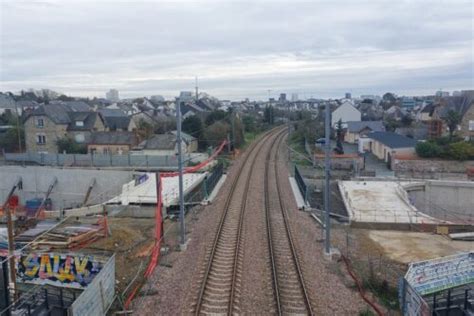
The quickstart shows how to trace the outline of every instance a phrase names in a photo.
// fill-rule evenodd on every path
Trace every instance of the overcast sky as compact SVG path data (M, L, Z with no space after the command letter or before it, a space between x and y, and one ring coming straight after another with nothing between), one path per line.
M382 94L390 90L400 95L414 95L431 94L440 88L449 91L474 87L474 6L472 1L404 1L400 0L346 1L213 1L209 2L113 1L35 1L1 0L0 53L0 91L17 91L30 88L48 88L74 96L103 96L109 88L118 88L121 97L160 95L173 98L182 90L194 90L194 77L198 76L201 90L223 99L261 99L281 93L298 93L299 97L342 97L345 91L357 96L361 94Z

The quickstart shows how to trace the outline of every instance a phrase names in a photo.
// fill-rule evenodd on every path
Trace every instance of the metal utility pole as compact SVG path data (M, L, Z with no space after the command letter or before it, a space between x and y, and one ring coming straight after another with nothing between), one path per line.
M231 119L232 127L232 138L233 148L235 152L236 143L235 145L235 117L236 115L235 110L233 110L232 115L232 121Z
M288 103L288 136L287 140L288 152L288 160L290 164L291 162L291 153L290 144L291 130L290 113L290 103Z
M15 300L17 295L16 286L16 267L14 251L15 251L14 242L14 230L12 217L11 210L10 204L9 206L10 199L13 195L16 189L22 189L22 178L18 177L16 182L12 187L2 207L6 211L7 221L8 245L10 281L12 285L13 289L13 300Z
M327 101L325 108L325 170L325 185L324 196L325 218L325 236L324 240L325 254L330 255L330 193L330 105Z
M180 215L180 227L181 225L180 234L180 246L184 251L186 243L185 236L185 221L184 204L183 181L183 168L182 149L181 126L181 103L182 105L181 99L178 99L177 116L177 134L178 156L178 161L179 183L179 193Z
M19 153L22 153L23 150L22 149L21 135L20 120L20 116L18 112L18 108L16 102L15 103L16 121L17 129L18 139L18 143ZM23 160L23 166L25 163L24 158Z

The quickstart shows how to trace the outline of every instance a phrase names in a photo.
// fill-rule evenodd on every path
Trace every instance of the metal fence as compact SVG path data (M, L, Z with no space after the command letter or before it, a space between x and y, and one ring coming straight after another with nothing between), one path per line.
M145 168L152 167L177 167L179 158L175 155L142 155L131 154L117 155L95 154L58 154L36 153L4 153L5 162L10 163L22 163L44 165L48 166L81 167L141 167ZM184 154L183 159L186 165L197 157L193 154Z
M294 170L295 168L295 179L299 189L306 203L308 202L308 187L304 181L298 169L295 164Z

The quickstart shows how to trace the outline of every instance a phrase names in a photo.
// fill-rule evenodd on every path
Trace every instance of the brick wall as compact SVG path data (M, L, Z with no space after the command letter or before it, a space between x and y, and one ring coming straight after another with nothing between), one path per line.
M467 167L474 167L474 161L464 161L442 160L419 159L415 160L392 159L392 169L395 173L396 176L403 177L428 178L431 179L441 179L452 178L463 179L467 178Z

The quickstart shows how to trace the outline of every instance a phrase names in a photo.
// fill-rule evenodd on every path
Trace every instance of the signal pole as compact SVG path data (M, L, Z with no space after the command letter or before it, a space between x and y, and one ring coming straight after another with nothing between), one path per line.
M182 153L181 122L181 98L178 98L177 115L177 134L178 156L178 161L179 183L179 193L180 215L180 246L181 250L186 250L185 229L185 213L184 204L183 181L183 164Z
M325 108L325 170L325 185L324 196L325 218L325 223L324 227L325 231L324 246L326 255L330 255L331 251L330 240L330 164L331 166L330 159L330 105L327 101Z

